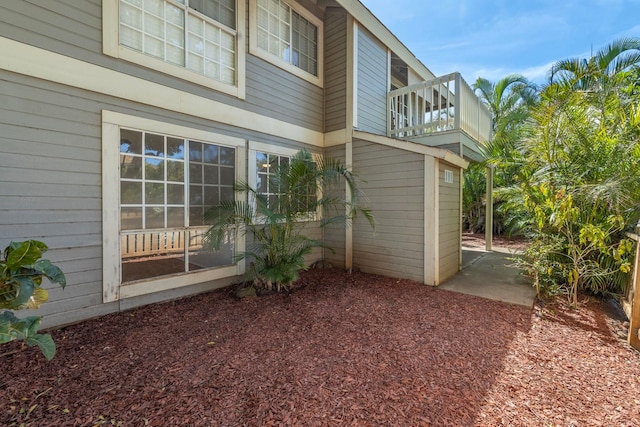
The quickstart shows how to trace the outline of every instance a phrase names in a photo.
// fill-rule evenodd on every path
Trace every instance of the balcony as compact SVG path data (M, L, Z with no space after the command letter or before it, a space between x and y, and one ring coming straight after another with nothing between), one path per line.
M462 78L460 73L452 73L434 79L394 90L388 93L388 136L410 140L432 146L441 146L473 160L481 160L482 156L478 145L491 139L492 119L491 114L471 88Z

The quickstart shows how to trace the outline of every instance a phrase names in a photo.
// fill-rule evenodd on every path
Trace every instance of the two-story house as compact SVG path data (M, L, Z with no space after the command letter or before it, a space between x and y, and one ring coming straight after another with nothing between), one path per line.
M204 209L233 195L233 181L243 179L270 195L265 178L272 167L303 148L320 155L338 157L358 174L378 222L375 231L357 221L353 227L313 228L315 235L337 250L335 254L316 252L310 261L323 258L338 267L412 279L433 286L460 270L461 176L469 160L478 159L477 143L489 138L490 116L458 73L437 78L357 0L23 0L0 2L0 245L28 239L43 240L51 249L46 255L67 273L67 289L50 288L50 301L40 309L45 326L59 325L137 306L218 288L239 280L247 266L234 262L233 253L246 247L244 239L232 232L222 250L212 253L201 246Z

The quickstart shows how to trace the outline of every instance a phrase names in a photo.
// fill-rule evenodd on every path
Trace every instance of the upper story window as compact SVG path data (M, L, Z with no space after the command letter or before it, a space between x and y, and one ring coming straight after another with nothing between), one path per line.
M280 0L251 0L251 37L250 44L252 53L281 67L306 80L322 87L322 48L323 26L320 20L305 9L295 3L290 4Z
M104 13L105 41L104 50L106 54L118 57L240 97L244 97L243 77L244 57L243 50L238 42L239 37L238 29L243 27L244 2L233 0L105 0L103 4Z

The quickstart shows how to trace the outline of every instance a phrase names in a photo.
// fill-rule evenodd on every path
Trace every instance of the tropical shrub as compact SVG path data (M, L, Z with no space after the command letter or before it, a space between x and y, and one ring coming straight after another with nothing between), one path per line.
M361 205L364 196L358 188L355 175L336 159L315 157L305 150L299 152L289 161L276 166L270 175L268 188L276 189L277 196L267 196L244 181L235 182L235 191L244 197L240 200L223 201L217 206L210 207L205 215L205 220L211 225L205 236L205 244L217 250L230 231L237 226L241 235L249 235L246 251L236 254L236 260L251 260L247 278L257 287L280 291L288 288L298 277L299 271L305 269L304 257L312 252L314 248L325 247L322 241L308 237L306 228L312 223L321 227L338 222L348 224L360 214L374 227L373 215L369 209ZM345 191L342 183L346 184L350 197L345 199Z
M56 351L55 343L49 334L38 334L41 318L34 315L20 319L10 310L35 309L48 300L48 292L42 287L43 277L64 288L66 284L66 278L61 270L46 259L42 259L42 255L48 248L44 243L32 240L21 242L11 242L3 252L0 262L0 309L6 309L0 315L0 345L15 340L22 340L28 346L38 346L43 354L48 360L52 359Z
M530 219L528 227L534 243L525 256L525 264L543 290L545 286L563 290L576 305L578 291L587 291L599 294L622 293L629 279L633 244L624 234L637 223L640 210L640 99L635 89L638 79L637 65L640 61L640 39L622 39L609 45L587 60L573 59L559 61L552 69L552 80L541 92L540 100L531 111L531 133L519 142L518 150L522 157L523 172L519 174L522 205Z

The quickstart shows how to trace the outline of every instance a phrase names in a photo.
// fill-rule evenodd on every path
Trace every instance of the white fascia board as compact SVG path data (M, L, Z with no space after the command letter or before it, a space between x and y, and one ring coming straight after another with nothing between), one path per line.
M358 0L335 0L341 6L357 21L381 41L397 55L425 81L435 78L435 74L428 69L381 21L367 8Z

